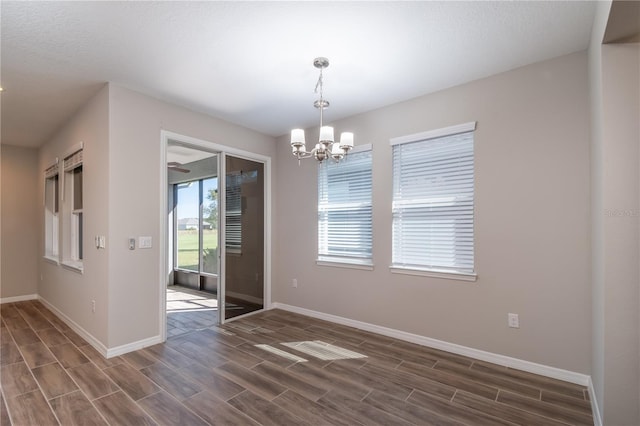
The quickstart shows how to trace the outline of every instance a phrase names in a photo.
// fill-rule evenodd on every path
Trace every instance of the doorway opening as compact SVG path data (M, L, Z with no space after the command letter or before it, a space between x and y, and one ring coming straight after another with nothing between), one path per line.
M198 149L170 140L167 145L167 196L169 203L168 223L169 249L169 274L166 292L167 336L172 337L196 330L218 325L219 230L218 221L219 214L218 195L218 153Z
M270 158L162 130L161 134L162 142L161 161L164 168L161 179L161 205L166 206L161 212L163 227L160 234L161 256L159 262L161 272L160 333L162 339L210 327L258 312L270 306Z

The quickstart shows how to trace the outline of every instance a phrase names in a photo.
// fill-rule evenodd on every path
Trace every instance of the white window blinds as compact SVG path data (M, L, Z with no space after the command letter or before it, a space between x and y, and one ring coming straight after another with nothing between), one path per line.
M450 128L392 140L393 150L393 250L392 267L432 271L470 274L474 273L474 137L475 122Z
M340 163L325 162L318 167L318 260L365 264L371 264L372 254L372 154L370 148L364 151L351 153Z

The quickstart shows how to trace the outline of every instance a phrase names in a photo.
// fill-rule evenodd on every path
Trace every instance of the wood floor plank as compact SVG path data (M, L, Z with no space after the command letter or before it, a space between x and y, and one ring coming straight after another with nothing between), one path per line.
M354 369L349 359L342 361L334 361L323 369L339 376L347 378L370 388L379 390L390 396L404 400L411 394L413 388L405 385L391 382L379 377L370 374L365 371Z
M245 388L211 369L208 368L196 363L179 370L183 375L199 383L212 394L221 400L225 401L237 395L245 390Z
M499 389L503 389L526 396L536 399L539 399L541 393L539 389L522 383L516 383L507 379L487 373L480 372L458 364L450 363L446 361L439 361L433 368L437 370L444 371L448 373L460 376L464 378L495 387Z
M51 352L53 353L60 363L65 369L75 367L82 364L89 362L89 359L72 343L66 343L54 346L50 348Z
M86 345L87 343L84 339L71 329L67 329L66 331L63 331L63 333L72 343L78 347Z
M3 322L4 322L6 326L12 333L18 330L24 329L31 330L29 324L23 319L21 315L18 314L17 316L11 316L3 318Z
M471 368L478 371L484 372L520 383L538 388L543 390L547 390L579 399L584 398L584 386L577 385L550 378L544 377L530 373L481 361L475 361Z
M269 379L284 386L289 389L294 390L311 400L315 401L327 392L327 388L320 387L315 384L310 382L290 371L274 364L273 364L266 361L255 366L252 370Z
M87 396L91 400L110 394L119 390L119 387L96 366L92 363L85 363L67 370L67 372L74 380L79 387Z
M81 352L101 369L103 369L117 365L123 363L124 361L120 356L114 357L108 359L103 356L94 348L89 344L78 347Z
M207 391L203 391L183 401L184 405L188 407L192 411L213 426L258 426L259 424L228 403L222 401L212 394Z
M385 368L375 365L370 365L366 364L361 370L377 377L383 378L391 382L411 387L422 392L448 400L452 398L456 392L456 388L445 384L412 374L394 369Z
M414 404L408 403L400 399L392 397L380 391L374 390L363 401L383 411L401 418L413 424L420 425L457 426L464 425L459 422L425 409Z
M454 420L473 426L484 426L507 425L512 425L513 423L498 418L492 415L490 415L459 405L455 405L451 402L427 394L419 391L414 391L411 396L407 399L407 402L415 404L425 409Z
M15 330L11 330L12 336L16 344L20 347L34 343L40 342L40 339L31 328L20 328Z
M64 369L59 363L55 362L56 363L49 364L33 369L32 372L47 399L49 399L71 392L77 389L76 385Z
M3 340L0 346L0 364L2 366L19 362L23 360L23 358L15 343L11 340L7 341Z
M120 356L124 361L128 363L134 368L138 370L148 367L157 363L158 359L154 357L150 354L148 354L143 351L134 351Z
M160 389L144 375L127 363L123 363L103 370L121 389L135 401L157 392Z
M453 399L453 403L465 406L489 415L492 415L504 420L519 424L535 426L561 426L566 424L519 409L496 401L492 401L463 391L458 391Z
M81 391L77 391L49 400L52 407L61 424L67 426L107 426L107 424L100 414Z
M144 398L139 401L139 405L161 425L178 425L201 426L207 426L206 422L190 410L173 398L166 392L160 391Z
M364 398L371 390L371 389L362 384L344 378L307 363L296 363L287 369L304 378L311 383L313 383L317 386L328 388L342 393L345 395L357 400Z
M389 356L408 362L412 362L427 367L432 367L438 360L437 358L429 355L424 352L410 351L393 346L383 345L366 341L359 345L360 351L368 355L371 353L374 355Z
M5 402L2 393L0 393L0 425L7 426L11 426L11 422Z
M403 362L398 368L398 370L408 372L435 381L463 390L491 399L495 399L499 389L487 385L463 378L459 376L430 368L425 368L424 366L410 362Z
M346 397L342 394L332 391L319 399L318 403L324 406L337 410L344 415L365 425L379 425L383 426L396 425L402 426L411 424L409 422L401 418L380 409L371 404L366 403L361 401Z
M264 361L267 361L285 368L290 366L296 362L294 359L285 357L268 351L257 346L254 344L246 343L236 347L237 349L248 353ZM267 345L269 346L285 352L287 352L284 347L277 347L274 345ZM264 343L257 343L261 345L264 345Z
M233 362L229 362L219 367L215 368L215 371L248 390L269 400L271 400L286 390L286 387L262 376L254 371L247 369Z
M144 349L143 352L154 357L158 360L171 367L178 369L191 365L195 361L191 358L163 344L156 344L158 345L151 346Z
M465 356L459 355L429 347L409 342L397 340L390 346L400 348L406 351L423 353L428 356L440 360L445 360L449 362L466 366L471 366L475 360Z
M174 347L173 348L184 355L193 359L193 362L197 362L211 368L214 368L224 364L229 361L229 360L216 353L206 350L207 346L198 345L189 341Z
M301 419L297 417L273 403L247 390L227 401L238 410L250 417L264 426L297 426L303 423Z
M329 425L341 426L362 425L353 419L346 419L344 415L339 411L319 404L291 390L288 390L273 400L273 402L295 416L300 418L305 425L316 425L320 426Z
M49 347L50 347L70 342L59 330L54 327L38 330L36 333L41 340Z
M592 415L591 405L589 401L575 398L561 394L545 390L543 390L541 396L541 400L559 406L572 410L578 411L588 415Z
M44 343L38 340L38 342L23 346L21 350L25 361L29 367L29 368L33 368L51 363L56 361L56 359Z
M0 383L5 396L8 399L18 395L33 391L38 389L38 386L25 362L19 362L3 366L0 370Z
M12 398L8 398L6 402L11 413L13 425L18 426L47 425L47 426L59 424L53 412L39 389L31 392L16 396Z
M593 417L589 415L571 410L546 402L529 398L509 392L504 391L500 391L497 401L523 410L571 424L578 425L593 425Z
M157 426L154 420L148 415L132 400L122 391L117 392L100 398L93 402L96 407L108 422L111 425L120 425L125 426L129 425L144 426Z
M202 391L203 387L196 382L191 380L167 366L160 363L158 363L145 368L140 371L164 390L179 400L184 400Z

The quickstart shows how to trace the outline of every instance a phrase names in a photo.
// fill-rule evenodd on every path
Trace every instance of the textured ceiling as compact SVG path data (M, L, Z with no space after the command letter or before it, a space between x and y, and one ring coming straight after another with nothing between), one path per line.
M325 121L342 118L545 59L587 49L596 3L579 1L531 2L106 2L0 2L1 25L2 143L37 147L46 141L89 97L108 81L275 136L283 135L291 128L317 125L317 112L312 106L317 73L312 64L314 56L327 56L332 63L325 73L325 97L332 102Z

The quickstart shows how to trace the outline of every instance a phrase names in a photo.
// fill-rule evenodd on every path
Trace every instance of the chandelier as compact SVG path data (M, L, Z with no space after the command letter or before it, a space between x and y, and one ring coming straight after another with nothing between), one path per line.
M314 107L320 110L320 130L318 142L313 150L307 152L305 144L305 134L303 129L293 129L291 132L291 145L293 154L299 161L304 158L314 157L318 162L322 163L325 159L330 158L336 162L340 161L353 147L354 143L354 135L350 132L342 132L339 143L334 141L334 129L330 126L324 126L323 121L323 110L329 107L329 102L323 98L323 70L329 66L329 60L324 57L319 57L314 59L313 65L320 70L319 77L315 87L315 93L319 93L320 97L314 103Z

